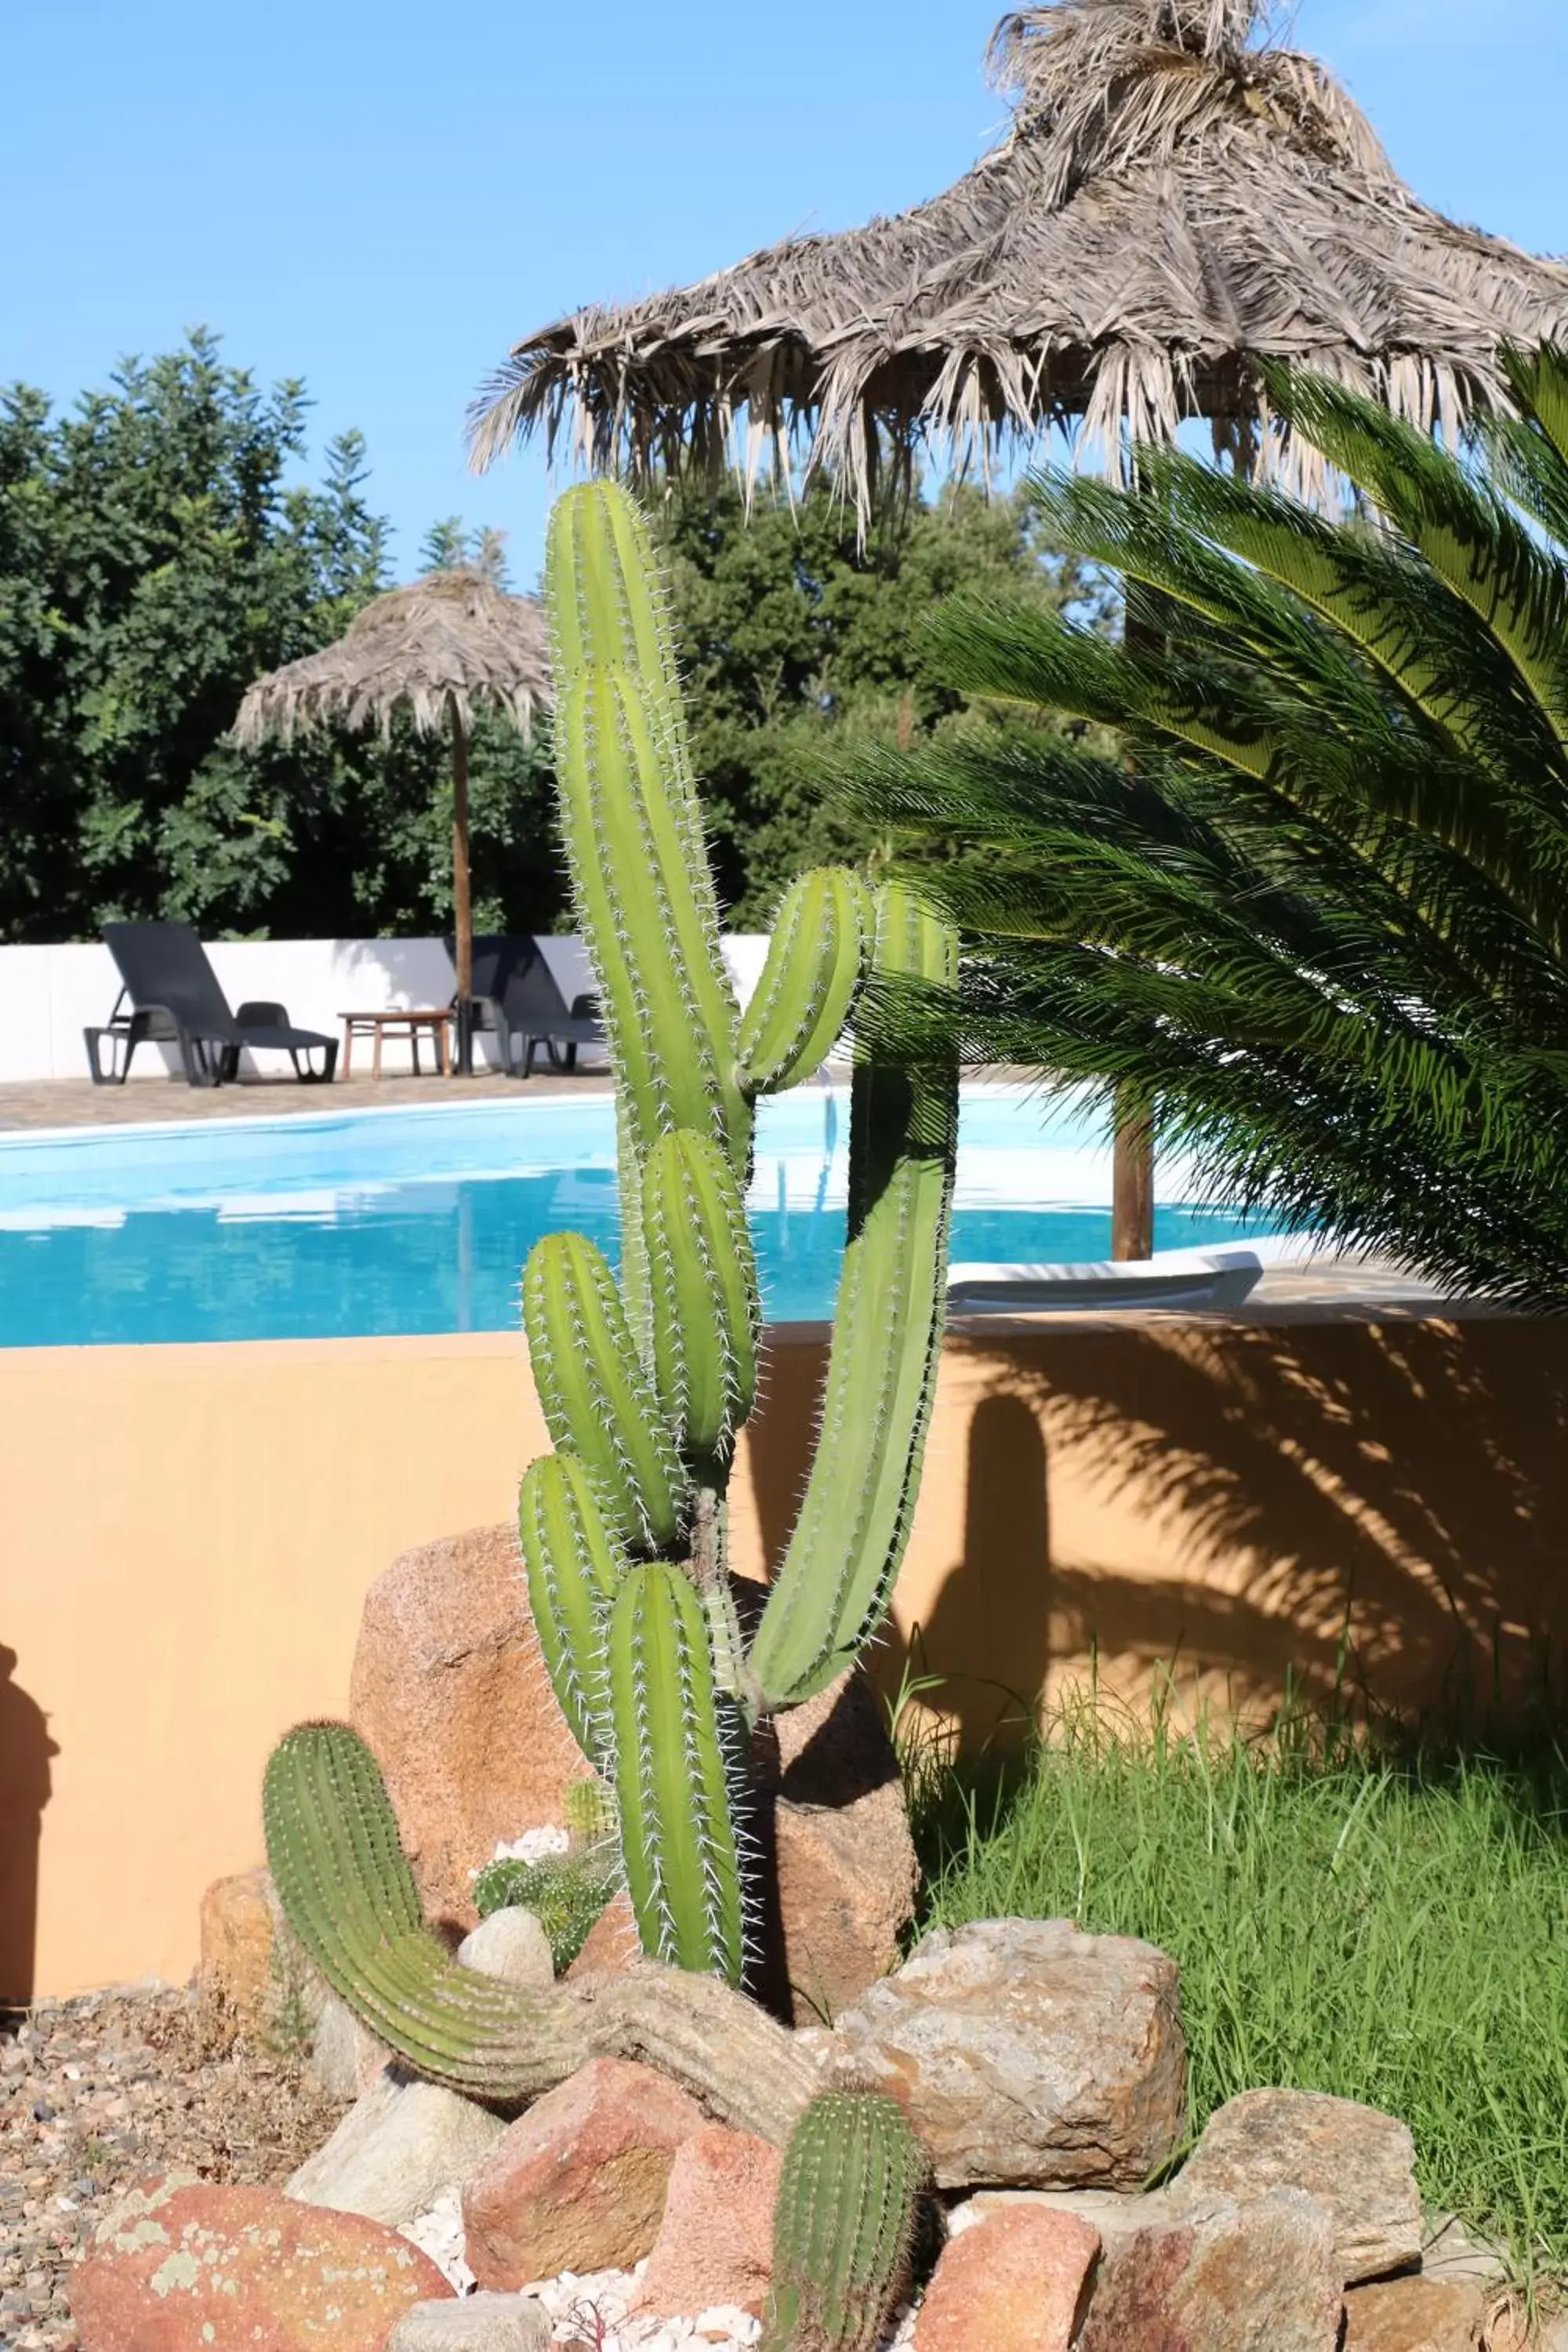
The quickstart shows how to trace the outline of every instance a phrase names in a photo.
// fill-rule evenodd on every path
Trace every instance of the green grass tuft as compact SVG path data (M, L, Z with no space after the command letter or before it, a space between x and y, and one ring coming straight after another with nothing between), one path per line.
M1180 1735L1160 1717L1134 1725L1085 1706L1060 1710L1040 1747L1002 1789L952 1771L916 1770L913 1794L928 1865L927 1927L1002 1916L1072 1916L1085 1930L1144 1936L1179 1961L1196 2128L1220 2103L1247 2087L1284 2085L1353 2097L1404 2117L1413 2131L1423 2196L1506 2246L1521 2276L1568 2275L1568 1759L1544 1740L1521 1759L1450 1753L1294 1718L1265 1738L1207 1727Z

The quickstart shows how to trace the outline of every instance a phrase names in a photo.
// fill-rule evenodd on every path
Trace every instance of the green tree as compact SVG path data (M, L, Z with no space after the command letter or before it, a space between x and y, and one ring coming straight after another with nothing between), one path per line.
M226 737L251 677L329 641L386 582L385 525L367 501L364 444L353 433L330 443L320 488L290 487L287 478L305 454L306 395L295 382L264 394L201 331L180 352L123 366L110 384L56 419L40 394L20 385L0 395L0 785L7 852L0 876L0 940L89 937L106 917L185 916L210 930L306 935L431 929L449 919L449 782L439 750L396 728L388 740L323 735L242 755ZM479 913L482 923L548 928L563 904L548 813L548 758L503 726L477 730L471 768ZM501 556L498 535L481 533L471 557L494 570Z
M958 591L1011 593L1041 608L1100 612L1104 593L1086 566L1046 553L1031 508L1018 497L987 498L971 485L948 486L932 503L918 498L880 516L861 545L855 515L819 478L794 498L759 494L750 508L737 485L667 484L655 519L668 558L699 775L727 916L739 927L763 922L784 883L822 859L860 854L874 838L868 827L824 803L820 787L825 756L847 740L909 742L941 730L966 708L966 697L939 676L924 649L921 626L934 603Z
M1520 417L1487 422L1473 462L1460 462L1366 401L1311 377L1272 383L1276 404L1384 520L1333 522L1287 497L1166 451L1141 452L1142 495L1056 476L1033 490L1039 528L1083 562L1120 567L1147 652L1108 644L1039 607L961 600L940 619L932 652L952 688L998 703L1005 719L919 754L869 756L853 790L859 816L961 846L937 871L938 888L977 943L964 985L969 1047L1076 1080L1116 1081L1222 1192L1396 1255L1439 1278L1561 1309L1568 1293L1568 359L1550 352L1510 362ZM1134 770L1041 730L1039 713L1121 728Z

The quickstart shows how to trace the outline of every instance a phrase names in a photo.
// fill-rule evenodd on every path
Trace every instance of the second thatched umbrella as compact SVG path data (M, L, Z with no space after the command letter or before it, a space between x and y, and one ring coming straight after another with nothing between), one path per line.
M458 1068L471 1073L472 915L469 869L468 746L474 711L492 710L509 716L526 737L551 690L543 613L536 599L505 594L479 571L439 570L376 598L355 617L341 640L255 680L245 695L233 736L244 747L274 734L287 740L300 730L339 723L355 730L374 722L384 734L396 709L405 709L416 730L432 734L450 726L453 749L453 894L458 1005Z
M590 307L515 345L474 422L478 462L535 428L596 465L720 464L742 419L752 452L791 440L845 480L866 515L881 457L906 469L921 438L968 449L1068 425L1119 467L1131 439L1172 439L1185 418L1205 418L1239 459L1312 492L1314 462L1272 423L1259 360L1302 363L1366 391L1422 427L1457 435L1473 405L1507 401L1499 346L1568 334L1568 268L1444 218L1401 183L1362 111L1315 60L1268 42L1261 0L1058 0L1005 17L992 47L994 79L1016 94L1012 123L997 146L951 188L912 211L839 235L792 238L690 287L617 308ZM1116 1254L1142 1255L1152 1244L1152 1197L1146 1155L1118 1151Z

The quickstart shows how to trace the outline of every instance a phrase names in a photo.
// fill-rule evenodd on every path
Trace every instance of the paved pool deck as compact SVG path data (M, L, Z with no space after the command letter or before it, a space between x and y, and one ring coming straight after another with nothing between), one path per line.
M123 1086L95 1087L87 1079L0 1083L0 1131L160 1123L238 1117L267 1117L389 1108L405 1104L437 1105L503 1097L523 1101L536 1097L608 1092L609 1077L604 1073L549 1074L542 1071L524 1082L490 1071L467 1079L399 1075L374 1079L356 1074L328 1085L300 1085L291 1077L245 1078L216 1089L191 1087L182 1079L132 1078Z

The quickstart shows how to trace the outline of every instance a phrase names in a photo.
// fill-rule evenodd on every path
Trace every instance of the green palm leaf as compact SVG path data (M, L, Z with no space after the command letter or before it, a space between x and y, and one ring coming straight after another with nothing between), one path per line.
M1050 473L1031 485L1044 531L1065 553L1121 572L1136 642L1118 646L1040 609L961 599L935 615L929 633L942 675L990 713L908 751L863 751L838 786L918 866L970 941L959 1010L909 987L878 991L862 1019L906 1034L959 1024L968 1055L1037 1066L1058 1087L1109 1088L1153 1117L1161 1147L1184 1150L1214 1192L1396 1255L1436 1278L1556 1309L1568 1300L1568 358L1552 350L1508 358L1517 415L1487 417L1463 457L1440 448L1344 387L1306 376L1270 377L1274 404L1359 494L1359 509L1341 521L1172 451L1140 451L1136 491ZM1124 756L1103 756L1079 738L1113 728Z

